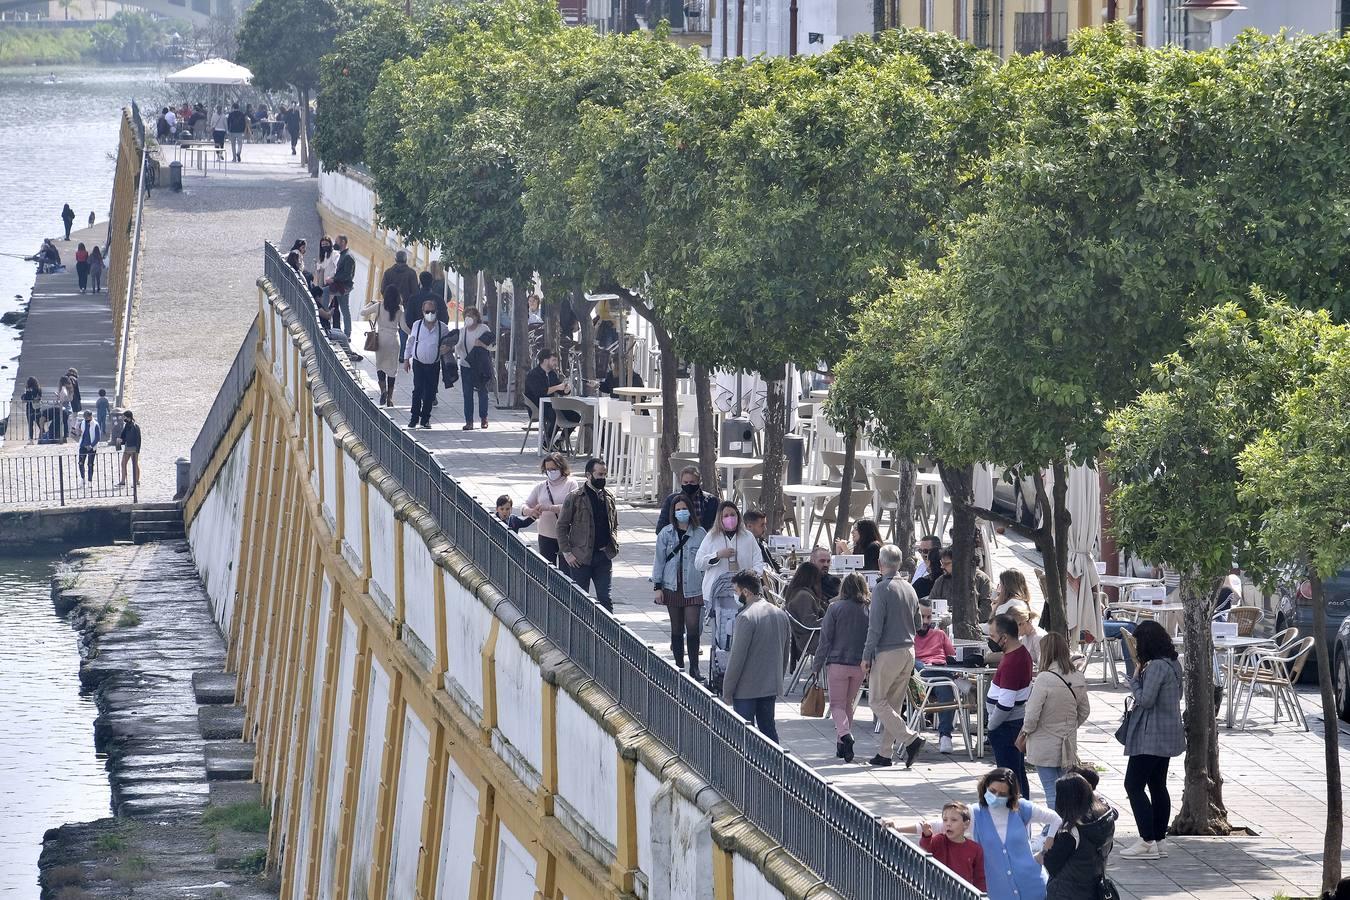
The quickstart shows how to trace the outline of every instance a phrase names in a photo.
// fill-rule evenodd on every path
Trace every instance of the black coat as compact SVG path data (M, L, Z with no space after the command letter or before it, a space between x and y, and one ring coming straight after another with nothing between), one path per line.
M1099 900L1102 896L1101 887L1107 858L1112 850L1117 812L1107 805L1104 811L1088 814L1095 817L1077 826L1077 839L1069 831L1061 830L1044 858L1044 863L1049 875L1046 896L1047 900Z

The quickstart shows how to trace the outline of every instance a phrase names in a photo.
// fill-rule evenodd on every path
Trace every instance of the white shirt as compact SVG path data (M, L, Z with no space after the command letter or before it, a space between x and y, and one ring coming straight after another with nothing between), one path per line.
M928 563L922 559L917 564L913 577L911 579L911 584L928 574Z
M1051 832L1058 830L1062 821L1060 816L1052 810L1037 804L1024 801L1019 802L1025 802L1032 811L1027 827L1029 835L1033 837L1037 834L1034 825L1048 826ZM1010 811L1006 806L995 807L991 806L986 808L1000 840L1006 843Z
M177 121L177 115L171 110L164 115L165 119L171 128L176 127Z
M428 327L424 320L419 319L414 325L407 340L406 351L407 358L424 364L433 364L439 361L439 341L447 333L442 323L437 322L434 326Z
M695 560L696 568L703 572L702 591L706 602L710 602L713 587L720 575L729 572L734 574L742 569L750 569L761 575L765 565L755 536L744 527L729 539L717 522L713 531L700 544ZM731 547L736 552L728 559L719 559L716 554L720 551Z
M315 270L315 275L316 279L321 286L325 285L335 274L339 257L338 251L335 248L326 258L317 262Z
M227 115L222 111L215 114L212 120L211 126L213 131L227 131Z

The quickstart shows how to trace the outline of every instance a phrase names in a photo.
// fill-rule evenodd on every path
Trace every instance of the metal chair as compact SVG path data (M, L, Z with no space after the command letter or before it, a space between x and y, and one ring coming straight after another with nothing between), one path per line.
M561 436L555 435L555 441L566 447L570 456L572 452L572 435L578 429L591 429L590 419L592 412L589 405L577 399L558 396L550 401L555 413L555 429L561 432Z
M1264 618L1264 612L1257 606L1236 606L1228 609L1228 621L1238 623L1238 636L1243 637L1251 637L1257 624Z
M528 443L530 433L534 430L540 419L540 411L538 406L534 401L525 396L524 400L528 413L528 420L524 430L524 435L521 448L519 452L523 454Z
M814 662L815 654L818 644L821 627L809 627L797 620L791 613L784 609L794 629L800 629L809 632L806 642L796 666L790 674L791 679L785 692L785 696L791 693L799 684L803 675Z
M908 723L911 730L921 731L925 716L949 711L954 713L960 727L966 751L970 760L974 761L975 757L969 729L968 715L961 690L951 678L925 678L916 673L911 676L911 699ZM951 699L938 699L934 695L938 688L944 687L950 691Z
M1255 665L1245 673L1239 673L1235 676L1236 688L1239 692L1246 686L1247 696L1243 711L1241 728L1245 730L1249 721L1252 700L1258 686L1270 688L1274 702L1273 722L1279 724L1282 708L1289 713L1291 719L1303 726L1305 731L1309 731L1310 727L1304 714L1295 686L1314 644L1312 636L1295 641L1283 653L1262 655L1256 659Z

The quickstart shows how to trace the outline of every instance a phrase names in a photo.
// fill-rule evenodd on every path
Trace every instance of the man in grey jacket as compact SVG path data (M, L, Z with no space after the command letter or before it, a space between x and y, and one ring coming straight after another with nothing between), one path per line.
M918 623L918 597L912 586L898 574L903 554L893 543L882 546L879 555L879 566L882 576L873 590L866 641L863 652L862 670L869 678L870 706L883 727L882 741L877 754L868 761L872 766L884 767L893 765L892 755L896 746L904 747L906 769L910 768L925 743L924 739L910 729L901 712L914 666L914 641Z
M732 580L742 607L736 618L730 655L722 686L723 699L731 704L735 711L776 744L779 740L775 722L775 706L787 670L790 641L790 624L787 614L771 602L762 599L760 578L751 570L742 570L734 575Z

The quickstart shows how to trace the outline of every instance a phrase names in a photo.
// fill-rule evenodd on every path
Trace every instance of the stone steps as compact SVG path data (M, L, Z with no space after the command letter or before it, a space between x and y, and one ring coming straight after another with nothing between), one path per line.
M148 503L137 505L133 510L131 516L131 535L133 544L143 544L148 542L178 540L186 536L181 507L178 503Z

